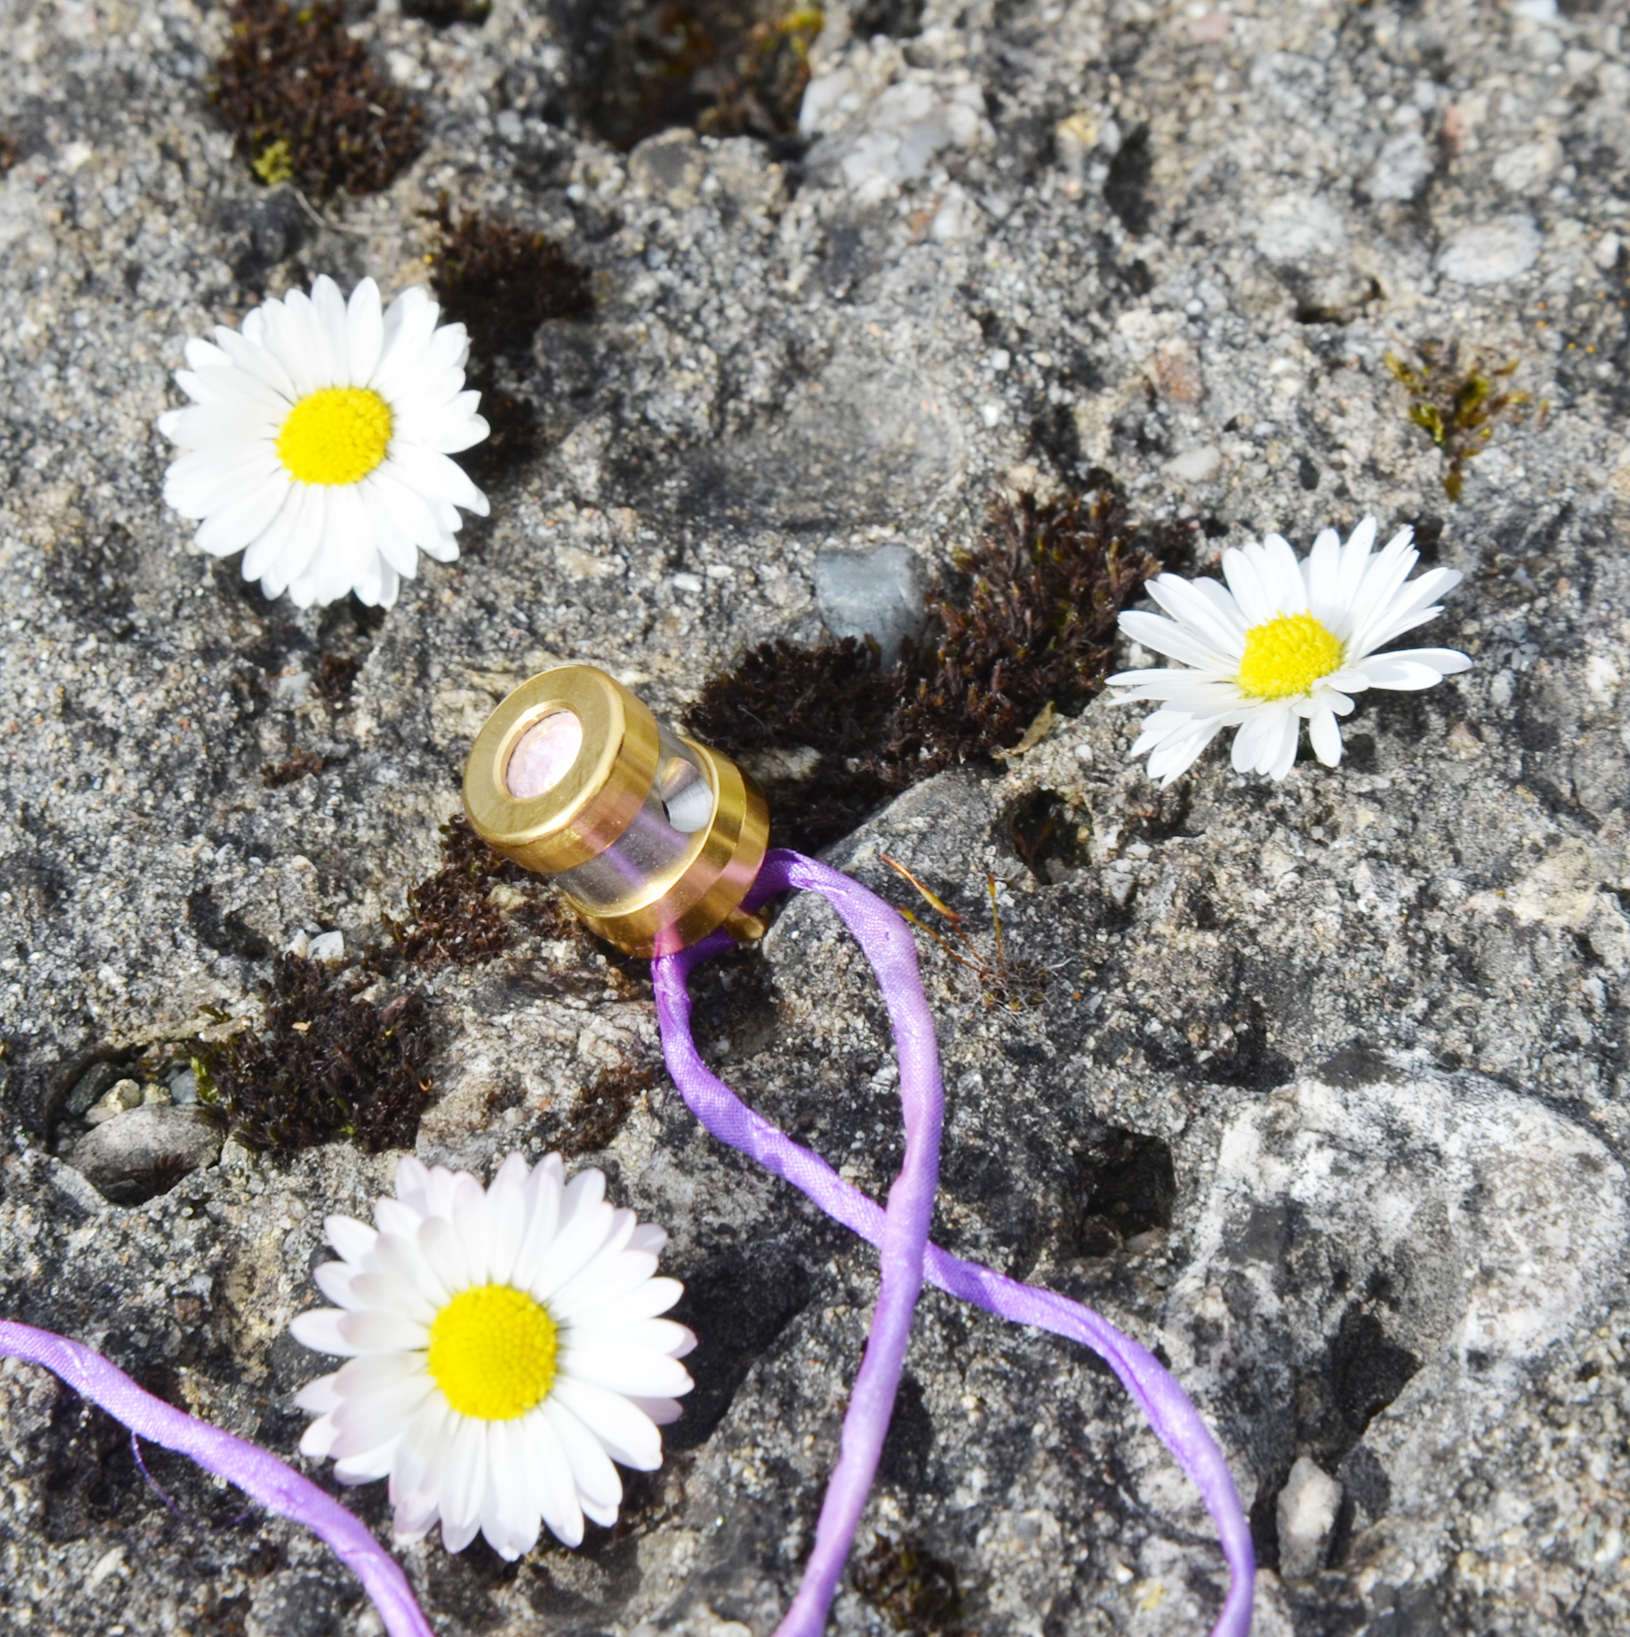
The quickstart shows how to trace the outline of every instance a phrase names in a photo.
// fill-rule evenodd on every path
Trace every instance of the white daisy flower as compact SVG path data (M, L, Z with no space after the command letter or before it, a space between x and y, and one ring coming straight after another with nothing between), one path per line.
M438 304L420 287L409 288L382 313L378 285L365 278L345 301L333 280L322 275L311 290L265 301L246 316L240 332L218 325L214 341L191 339L175 379L194 405L161 415L158 430L184 451L167 469L163 496L182 516L201 520L195 542L213 556L245 552L241 572L273 599L286 591L298 606L329 603L353 591L366 604L390 607L403 578L414 578L419 551L444 563L456 559L460 508L486 516L488 501L450 457L489 435L476 392L462 390L469 342L463 324L437 326Z
M351 1361L302 1389L296 1403L317 1416L299 1446L308 1457L333 1457L339 1481L355 1485L388 1476L397 1540L417 1541L439 1521L447 1550L461 1551L480 1531L500 1555L513 1561L535 1546L542 1522L569 1547L582 1543L585 1519L612 1525L623 1493L614 1463L654 1471L663 1459L658 1426L676 1419L692 1380L678 1360L696 1345L688 1328L660 1317L680 1297L680 1283L654 1274L667 1235L604 1200L605 1176L590 1168L565 1181L561 1157L553 1153L533 1167L512 1153L485 1191L474 1176L402 1159L396 1171L396 1196L376 1200L373 1228L346 1216L329 1216L325 1234L342 1259L318 1266L315 1282L337 1306L300 1314L290 1330L304 1345Z
M1149 753L1148 772L1168 786L1190 766L1218 733L1233 727L1232 766L1283 780L1295 761L1303 719L1315 754L1329 767L1339 764L1343 747L1337 719L1353 711L1355 694L1371 687L1417 691L1470 667L1468 656L1449 649L1376 650L1443 611L1437 600L1461 580L1460 572L1439 567L1408 581L1418 559L1409 527L1399 531L1379 553L1371 556L1378 524L1366 517L1343 545L1334 529L1321 532L1304 562L1278 534L1223 553L1222 568L1226 583L1161 574L1145 588L1171 619L1140 611L1122 613L1119 626L1137 642L1177 662L1173 666L1122 672L1107 679L1110 685L1128 690L1117 702L1161 701L1161 707L1147 718L1130 754Z

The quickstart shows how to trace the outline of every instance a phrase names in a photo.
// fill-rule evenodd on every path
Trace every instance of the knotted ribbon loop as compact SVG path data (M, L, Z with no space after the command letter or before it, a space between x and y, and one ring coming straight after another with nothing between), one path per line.
M1244 1637L1250 1626L1255 1563L1248 1524L1221 1450L1180 1385L1150 1352L1083 1305L954 1256L927 1240L944 1100L937 1051L909 930L895 911L848 876L790 850L769 852L748 903L754 907L793 887L816 891L830 901L858 941L880 982L899 1052L900 1097L906 1128L905 1160L884 1209L840 1177L825 1161L749 1108L703 1063L690 1030L691 1003L685 981L693 967L734 944L724 933L653 962L654 989L666 1065L688 1107L711 1133L799 1189L824 1212L880 1248L881 1281L871 1333L845 1420L840 1453L826 1492L810 1562L776 1637L814 1637L821 1631L872 1480L902 1366L910 1312L923 1279L998 1316L1037 1326L1079 1342L1105 1360L1199 1490L1216 1524L1230 1573L1230 1589L1211 1637Z

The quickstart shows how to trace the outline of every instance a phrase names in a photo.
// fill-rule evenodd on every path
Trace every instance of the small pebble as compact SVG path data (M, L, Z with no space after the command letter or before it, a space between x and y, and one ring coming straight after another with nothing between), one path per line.
M80 1077L68 1094L64 1109L70 1115L83 1117L110 1088L125 1078L123 1067L114 1062L101 1061L91 1065Z
M885 663L897 659L904 641L921 633L924 617L924 573L916 553L904 542L890 542L866 551L823 551L817 554L814 569L815 595L823 620L836 636L875 640Z
M1531 215L1512 213L1455 234L1438 258L1438 271L1453 282L1477 286L1496 284L1520 276L1533 266L1539 255L1542 242L1541 231Z
M143 1104L143 1088L132 1078L123 1078L109 1088L101 1098L86 1111L84 1118L87 1125L94 1127Z

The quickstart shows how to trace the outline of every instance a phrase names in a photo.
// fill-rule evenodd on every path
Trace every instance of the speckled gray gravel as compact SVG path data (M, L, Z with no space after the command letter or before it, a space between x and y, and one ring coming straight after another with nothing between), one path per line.
M831 7L795 140L666 133L623 155L582 122L588 9L497 0L486 22L435 29L386 1L351 26L426 109L427 151L387 194L311 212L249 174L206 96L225 18L186 0L11 7L0 119L20 158L0 179L1 730L7 826L0 838L0 1311L82 1337L171 1399L288 1453L304 1424L291 1395L319 1366L288 1337L329 1210L361 1211L392 1165L340 1141L277 1161L160 1095L89 1128L83 1116L145 1054L179 1079L195 1035L255 1017L274 954L321 932L385 952L410 888L434 872L468 740L506 687L548 661L598 660L676 716L744 644L822 634L816 561L901 542L942 577L999 490L1117 475L1140 517L1199 517L1207 553L1264 531L1405 522L1467 580L1427 639L1467 650L1475 669L1426 694L1365 699L1339 771L1304 764L1279 788L1234 775L1216 750L1164 795L1125 759L1134 717L1096 702L1004 768L961 769L914 788L832 852L839 864L933 920L879 854L897 856L956 908L993 964L987 871L996 881L1015 1009L924 941L950 1088L939 1234L953 1248L1086 1299L1170 1357L1216 1426L1258 1530L1262 1634L1615 1631L1630 1625L1626 1239L1630 521L1630 23L1614 4L1246 0L1224 6L925 0L916 32L859 34ZM274 605L198 555L158 494L167 449L155 431L185 339L316 273L418 280L440 192L558 237L593 275L594 317L550 322L502 378L538 408L540 447L502 475L458 565L430 565L385 618ZM400 1554L439 1633L767 1634L796 1583L875 1289L872 1255L703 1136L656 1073L594 1158L624 1200L671 1227L699 1383L661 1475L634 1483L622 1526L516 1564L426 1544ZM925 1297L895 1431L833 1631L953 1630L884 1588L903 1542L956 1578L962 1630L998 1637L1201 1632L1219 1607L1223 1571L1198 1500L1090 1359ZM0 1364L0 1624L20 1634L295 1637L378 1631L354 1583L319 1547L160 1454L149 1462L183 1519L143 1485L121 1432L32 1369ZM658 1065L644 979L572 942L525 937L482 964L391 972L426 998L439 1042L419 1152L484 1171L502 1151L570 1139L580 1089ZM700 983L703 1044L723 1074L861 1185L881 1192L898 1154L891 1062L868 973L819 905L793 903L762 946ZM1461 501L1385 359L1451 341L1529 397L1465 467ZM195 1168L141 1203L111 1204L69 1160L175 1127ZM388 1513L377 1485L352 1498L384 1537ZM317 770L268 783L302 751Z

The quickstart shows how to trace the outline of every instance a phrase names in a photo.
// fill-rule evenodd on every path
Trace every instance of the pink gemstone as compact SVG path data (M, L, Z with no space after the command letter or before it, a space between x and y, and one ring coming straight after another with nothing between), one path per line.
M543 795L555 786L576 760L582 746L583 734L579 719L570 710L558 710L540 719L520 739L511 755L506 771L506 782L510 795L519 800L533 799Z

